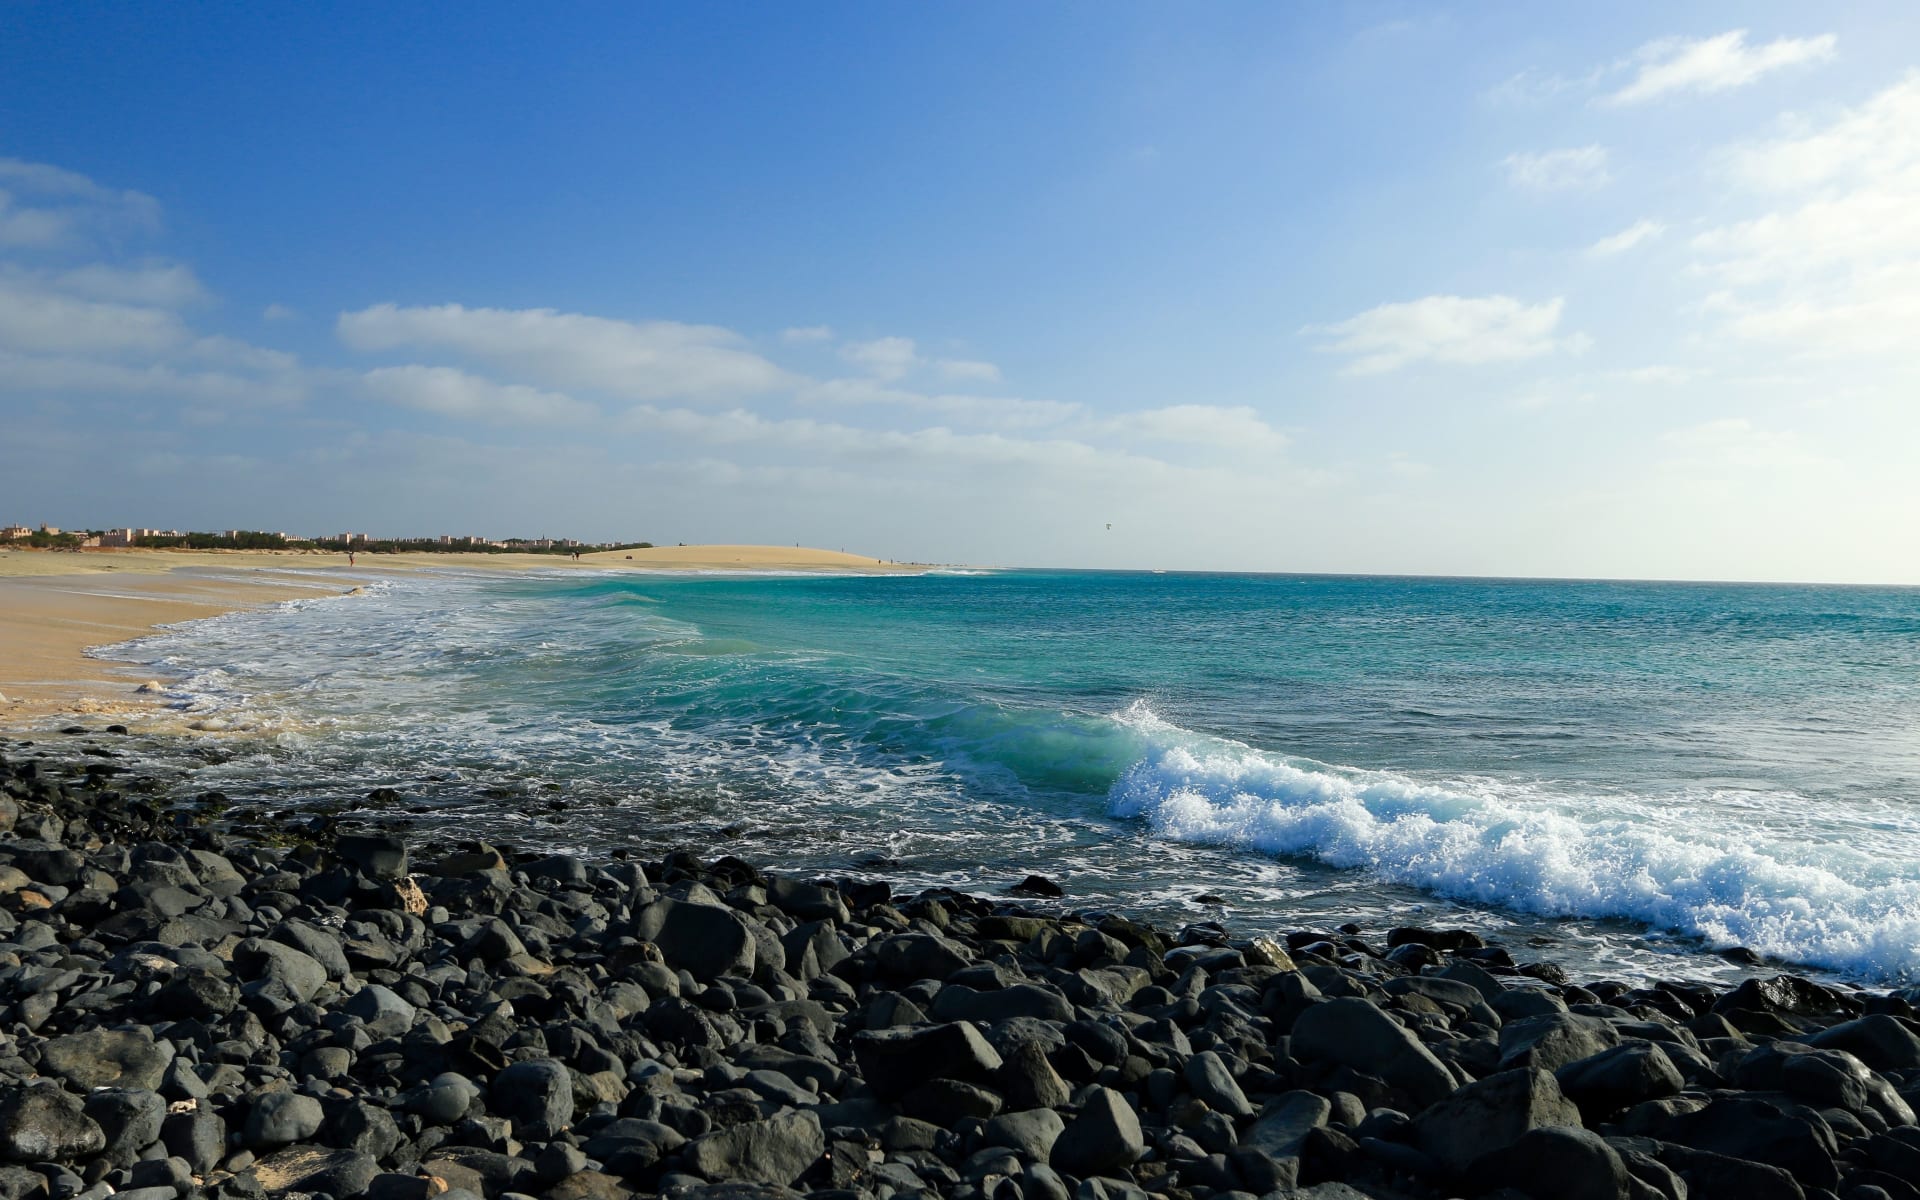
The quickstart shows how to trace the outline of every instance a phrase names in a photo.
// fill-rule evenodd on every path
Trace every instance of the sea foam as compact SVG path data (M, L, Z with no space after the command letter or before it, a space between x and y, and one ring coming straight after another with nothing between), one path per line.
M1883 979L1920 974L1920 880L1891 872L1885 860L1844 844L1764 836L1740 803L1717 804L1714 797L1567 796L1493 780L1428 783L1400 774L1325 766L1182 730L1138 702L1115 718L1141 735L1147 750L1111 787L1113 815L1144 819L1159 836L1311 859L1457 899L1547 916L1624 919L1702 939L1713 947L1743 946L1785 960Z

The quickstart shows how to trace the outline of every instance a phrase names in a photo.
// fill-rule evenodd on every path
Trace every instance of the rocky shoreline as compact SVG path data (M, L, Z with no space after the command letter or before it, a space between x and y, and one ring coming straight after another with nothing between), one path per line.
M299 1196L385 1200L617 1200L630 1194L871 1200L930 1194L972 1200L1530 1197L1534 1200L1772 1200L1777 1197L1920 1200L1920 1030L1909 993L1836 988L1781 974L1718 990L1694 984L1579 983L1461 930L1399 928L1369 939L1356 927L1253 935L1202 924L1171 932L1110 915L944 891L897 896L884 882L779 878L743 862L517 855L487 846L411 847L389 835L219 818L208 805L170 805L97 745L16 743L0 755L0 1200Z

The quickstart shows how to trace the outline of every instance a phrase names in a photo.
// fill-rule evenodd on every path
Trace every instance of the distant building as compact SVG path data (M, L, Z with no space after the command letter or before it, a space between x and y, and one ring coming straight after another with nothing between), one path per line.
M142 531L131 528L105 530L101 536L99 544L103 547L122 548L132 547Z
M11 525L0 529L0 540L12 540L30 537L33 531L27 527L19 525Z

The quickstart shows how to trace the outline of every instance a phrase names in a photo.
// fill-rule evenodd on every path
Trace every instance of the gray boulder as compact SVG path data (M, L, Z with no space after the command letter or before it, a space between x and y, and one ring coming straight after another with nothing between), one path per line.
M1186 1080L1192 1093L1215 1111L1236 1118L1253 1116L1254 1109L1218 1054L1210 1050L1196 1054L1187 1060L1184 1070Z
M242 1132L243 1144L253 1150L273 1149L310 1139L321 1127L325 1115L319 1101L311 1097L288 1092L267 1092L255 1097Z
M1049 1109L1036 1109L1021 1112L1005 1113L987 1122L980 1135L982 1145L1008 1147L1016 1151L1029 1161L1046 1162L1065 1125L1063 1118Z
M174 1054L171 1044L155 1041L150 1029L116 1030L99 1029L53 1038L42 1051L41 1072L60 1077L79 1089L112 1087L151 1091L159 1088Z
M726 974L751 975L755 966L758 941L740 918L726 908L661 898L640 911L635 920L633 936L655 944L670 967L687 970L704 983Z
M574 1107L574 1094L569 1071L564 1064L552 1059L532 1059L513 1063L495 1077L490 1090L492 1111L513 1121L516 1136L538 1141L550 1140L571 1124Z
M1052 1147L1049 1165L1062 1173L1083 1178L1114 1172L1139 1160L1145 1151L1145 1142L1137 1114L1120 1094L1108 1088L1098 1087L1088 1096L1079 1113L1065 1128Z
M1620 1039L1612 1026L1600 1018L1571 1013L1548 1013L1508 1023L1501 1029L1499 1070L1503 1071L1526 1068L1554 1071L1567 1064L1592 1057L1617 1044Z
M1920 1067L1920 1037L1895 1017L1883 1014L1874 1014L1831 1026L1805 1040L1815 1048L1829 1048L1847 1051L1876 1071L1905 1070Z
M853 1038L854 1055L869 1086L884 1099L897 1099L924 1081L937 1078L992 1085L1003 1060L972 1023L963 1021L928 1027L911 1027L862 1031Z
M390 989L378 984L368 984L349 999L343 1007L348 1014L360 1018L374 1037L396 1036L410 1029L416 1017L415 1007Z
M303 1003L312 999L328 979L327 969L311 956L291 946L261 938L247 938L238 944L233 951L233 963L241 978L249 981L267 979L279 982L297 1002Z
M1312 1005L1300 1014L1293 1027L1291 1042L1294 1055L1304 1061L1334 1062L1374 1076L1405 1092L1421 1105L1436 1103L1452 1092L1456 1079L1414 1035L1368 1001L1353 997L1343 997Z
M1463 1171L1480 1156L1511 1144L1532 1129L1551 1126L1582 1127L1579 1109L1563 1096L1553 1075L1541 1070L1525 1069L1499 1073L1468 1085L1420 1114L1413 1123L1414 1145L1453 1171Z
M1071 1095L1071 1090L1049 1061L1040 1043L1035 1040L1024 1040L1014 1044L1006 1051L1003 1064L997 1073L997 1087L1004 1097L1009 1107L1017 1110L1033 1108L1056 1108L1067 1103Z
M686 1161L693 1170L715 1183L737 1181L789 1187L825 1152L825 1138L817 1117L810 1112L786 1111L762 1120L743 1123L697 1139L686 1146Z
M49 1081L0 1090L0 1157L18 1163L69 1161L99 1153L107 1142L100 1126L85 1114L80 1100Z
M166 1102L158 1093L149 1090L102 1088L89 1093L83 1104L84 1113L101 1127L106 1140L102 1153L116 1164L130 1164L141 1151L159 1139L166 1114Z
M1606 1141L1583 1128L1545 1127L1527 1131L1508 1146L1481 1157L1470 1170L1471 1180L1480 1191L1506 1187L1531 1195L1540 1195L1544 1184L1556 1200L1627 1200L1631 1192L1630 1175L1622 1159Z
M1686 1082L1665 1052L1654 1042L1630 1041L1559 1068L1554 1074L1564 1095L1573 1100L1588 1118L1598 1119L1639 1102L1680 1094Z
M1309 1131L1326 1125L1333 1108L1327 1099L1312 1092L1298 1090L1287 1093L1269 1105L1239 1141L1243 1147L1263 1153L1277 1160L1300 1155Z

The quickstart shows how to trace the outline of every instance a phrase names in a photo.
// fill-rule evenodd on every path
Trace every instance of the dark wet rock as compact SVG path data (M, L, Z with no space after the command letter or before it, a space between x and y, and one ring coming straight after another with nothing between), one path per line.
M899 1108L908 1115L938 1126L952 1128L964 1120L985 1120L996 1115L1004 1105L1001 1098L989 1089L973 1084L946 1078L936 1078L921 1082L899 1099Z
M1003 1061L971 1022L960 1021L931 1027L863 1031L853 1038L853 1052L867 1083L882 1097L898 1097L929 1078L943 1078L991 1086Z
M1563 1093L1578 1105L1585 1116L1596 1120L1640 1102L1679 1094L1686 1082L1663 1050L1654 1042L1628 1042L1561 1067L1554 1073Z
M1531 1196L1541 1195L1544 1184L1556 1200L1626 1200L1630 1195L1630 1175L1622 1159L1604 1139L1582 1128L1545 1127L1529 1130L1509 1145L1477 1159L1470 1169L1470 1176L1481 1189L1506 1187Z
M155 997L154 1004L157 1013L167 1018L205 1020L217 1018L233 1011L240 1001L240 988L222 973L199 967L184 967L173 972Z
M1069 1122L1052 1147L1049 1164L1064 1174L1082 1177L1106 1174L1129 1166L1140 1159L1145 1150L1145 1142L1138 1116L1120 1093L1099 1086L1082 1103L1080 1112Z
M688 1165L701 1176L717 1182L738 1181L786 1186L792 1184L825 1153L825 1139L817 1118L809 1112L785 1112L766 1119L744 1123L692 1141L685 1150Z
M574 1108L574 1091L567 1066L551 1059L535 1059L514 1063L495 1077L490 1092L492 1111L513 1120L517 1135L536 1140L549 1140L571 1124Z
M1718 1097L1704 1109L1675 1118L1662 1133L1663 1139L1701 1150L1778 1167L1803 1184L1831 1189L1839 1180L1833 1158L1838 1148L1831 1130L1812 1109L1782 1110L1761 1100L1735 1096Z
M1719 1012L1746 1011L1765 1011L1779 1014L1807 1016L1826 1014L1857 1015L1860 1009L1859 1002L1843 993L1801 977L1783 974L1767 978L1752 978L1745 980L1717 1000L1712 1007Z
M992 991L978 991L955 983L942 988L935 998L931 1016L938 1021L966 1020L983 1023L990 1023L1024 1017L1057 1022L1070 1021L1074 1015L1073 1006L1058 992L1037 984L1024 982Z
M1338 998L1308 1007L1295 1022L1291 1042L1293 1054L1303 1060L1338 1063L1379 1078L1412 1096L1418 1104L1432 1104L1446 1097L1455 1087L1454 1077L1413 1034L1370 1003L1358 998Z
M443 1072L406 1096L406 1108L434 1125L450 1125L464 1118L482 1092L471 1080L456 1072Z
M964 947L948 938L931 934L905 934L877 940L871 947L873 964L883 977L899 980L943 979L967 966L973 959Z
M61 1077L76 1088L121 1087L152 1091L158 1088L174 1052L168 1044L156 1042L150 1030L114 1030L100 1029L53 1038L42 1050L41 1069L44 1073Z
M1453 1171L1464 1171L1478 1158L1513 1143L1530 1130L1553 1126L1582 1126L1579 1109L1562 1095L1554 1076L1536 1068L1502 1072L1467 1085L1417 1116L1412 1127L1414 1145Z
M1067 1103L1072 1091L1051 1064L1037 1041L1024 1039L1008 1051L996 1076L996 1085L1010 1107L1015 1109L1056 1108Z
M1325 1126L1332 1111L1332 1102L1312 1092L1297 1090L1285 1094L1266 1107L1241 1140L1242 1147L1259 1151L1277 1159L1299 1156L1307 1136L1313 1129Z
M362 875L374 880L395 880L408 874L409 860L405 843L398 838L381 835L342 835L335 840L334 849L336 854Z
M102 1153L116 1163L129 1163L143 1150L159 1139L166 1114L166 1101L154 1091L116 1088L99 1088L85 1098L83 1110L101 1129L106 1140Z
M1552 1072L1571 1063L1590 1058L1617 1044L1619 1039L1613 1027L1602 1018L1576 1013L1549 1013L1508 1023L1501 1028L1499 1038L1501 1055L1499 1069L1534 1068Z
M1185 1068L1185 1079L1193 1094L1215 1111L1231 1117L1249 1117L1254 1115L1254 1109L1218 1054L1212 1051L1204 1051L1188 1059Z
M1847 1051L1876 1071L1920 1069L1920 1037L1909 1024L1889 1015L1874 1014L1828 1027L1806 1039L1807 1043L1817 1048L1829 1048Z
M271 1149L306 1140L318 1132L324 1119L324 1109L314 1097L286 1092L267 1092L253 1098L242 1133L242 1143L252 1150Z
M351 973L340 938L335 934L304 921L290 920L284 921L273 930L270 936L275 941L300 951L322 966L328 978L335 981L345 980Z
M661 898L640 912L634 923L633 936L657 945L668 966L688 971L705 983L727 974L750 975L755 965L757 942L745 923L727 908Z
M390 989L380 984L369 984L361 989L342 1006L343 1011L360 1019L373 1036L396 1036L406 1032L413 1025L417 1012L415 1007Z
M1671 1170L1685 1183L1689 1200L1806 1200L1806 1193L1791 1173L1779 1167L1679 1145L1662 1143L1657 1145L1657 1160Z
M1065 1127L1065 1123L1058 1113L1043 1108L998 1115L986 1123L981 1132L981 1139L986 1145L1007 1147L1017 1151L1031 1161L1046 1162L1052 1149Z
M1029 875L1008 889L1008 894L1041 898L1059 898L1064 896L1064 889L1058 884L1043 876L1037 875Z
M269 980L282 986L295 1003L303 1003L312 999L328 981L327 968L304 952L280 942L256 937L243 940L233 950L233 963L241 978L248 981Z
M205 1174L218 1164L225 1152L227 1135L225 1121L208 1109L197 1106L191 1110L168 1115L163 1121L161 1140L169 1155L184 1160L196 1174Z
M1422 945L1435 950L1456 951L1483 948L1486 944L1484 939L1470 931L1429 929L1421 927L1408 926L1394 928L1388 932L1386 940L1389 949L1409 944Z
M68 1161L99 1153L107 1143L100 1126L84 1113L81 1100L49 1082L0 1089L0 1158L17 1163Z

